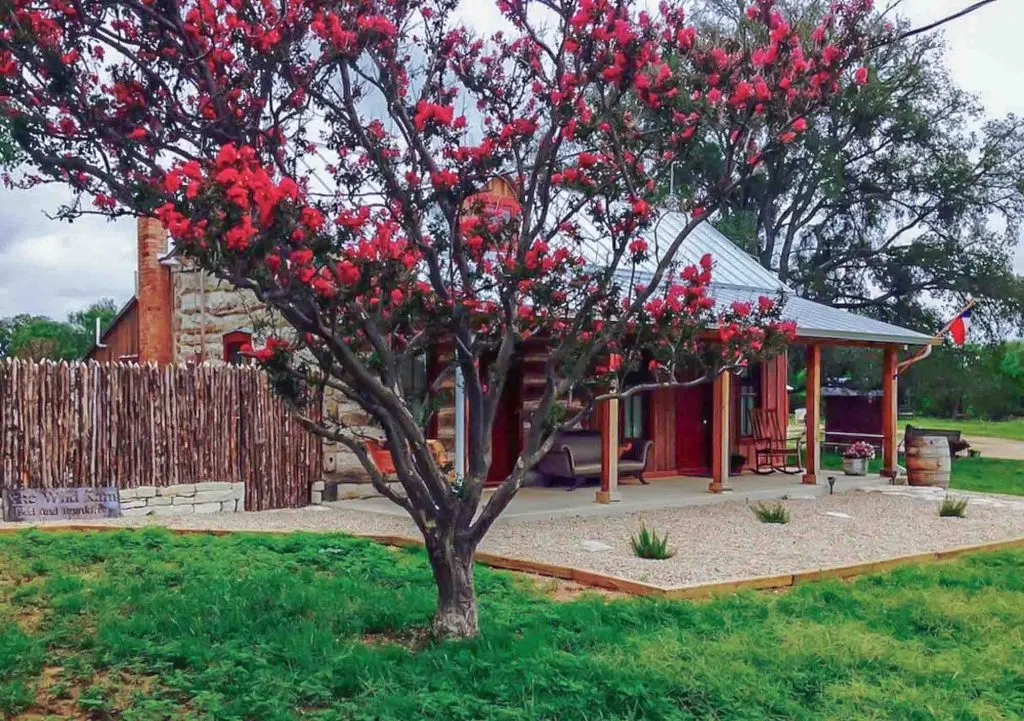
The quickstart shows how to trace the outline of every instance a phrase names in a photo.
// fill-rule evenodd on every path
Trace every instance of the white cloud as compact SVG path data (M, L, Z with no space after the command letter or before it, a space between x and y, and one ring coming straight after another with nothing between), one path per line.
M948 63L955 81L963 87L979 96L989 114L995 116L1004 116L1009 113L1024 114L1024 95L1018 91L1020 62L1019 57L1020 30L1024 25L1024 4L1018 0L1000 0L945 25L942 30L949 46ZM920 27L951 15L971 4L965 0L905 0L899 7L899 11L909 18L915 27Z
M87 217L70 224L48 219L44 213L54 211L67 193L56 187L42 187L31 190L0 190L0 286L0 317L21 313L41 314L62 318L69 312L83 308L102 297L112 297L119 303L127 300L134 292L135 244L134 222L128 218L111 223L103 218Z

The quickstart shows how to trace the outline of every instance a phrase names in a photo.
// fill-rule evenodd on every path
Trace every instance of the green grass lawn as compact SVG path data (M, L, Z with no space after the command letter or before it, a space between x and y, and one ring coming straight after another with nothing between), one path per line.
M950 489L1016 495L1024 495L1024 461L987 458L982 457L974 458L953 458ZM837 453L824 453L822 457L822 467L831 470L842 470L842 456ZM869 463L869 472L878 473L881 466L880 458L876 458ZM900 461L901 465L905 465L902 455Z
M1024 713L1024 550L979 554L945 564L910 567L849 582L803 584L784 594L748 593L707 602L609 601L593 594L565 604L550 599L529 580L482 568L478 570L483 637L468 643L432 643L423 636L433 610L434 592L424 555L336 535L182 537L153 529L103 534L22 533L0 537L0 710L10 718L125 719L315 720L638 719L1020 719Z
M962 430L968 441L972 435L1024 441L1024 419L1015 419L996 421L933 418L921 416L905 422L901 420L901 426L904 427L908 423L917 427Z

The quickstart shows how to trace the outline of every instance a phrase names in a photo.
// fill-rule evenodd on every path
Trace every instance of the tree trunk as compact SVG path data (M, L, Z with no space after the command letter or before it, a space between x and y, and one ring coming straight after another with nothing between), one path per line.
M439 638L472 638L479 634L477 605L473 581L473 547L442 540L432 543L428 541L428 551L438 591L438 601L433 627L435 636Z

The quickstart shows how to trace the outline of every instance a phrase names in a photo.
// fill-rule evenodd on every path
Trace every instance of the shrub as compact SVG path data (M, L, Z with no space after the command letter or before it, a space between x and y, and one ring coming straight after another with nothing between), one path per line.
M780 502L771 503L759 502L751 507L756 517L763 523L787 524L790 520L790 511Z
M947 495L942 502L940 506L939 513L939 517L951 517L962 518L966 517L966 509L969 502L967 498Z
M640 558L658 560L664 560L672 557L675 553L668 549L668 534L666 533L660 537L655 530L648 529L642 520L639 529L631 538L631 546L635 555Z

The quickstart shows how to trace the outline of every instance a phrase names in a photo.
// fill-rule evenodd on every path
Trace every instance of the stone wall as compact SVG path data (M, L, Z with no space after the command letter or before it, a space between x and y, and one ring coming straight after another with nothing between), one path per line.
M154 515L159 516L244 511L245 482L201 482L162 487L146 486L118 490L122 516L137 516Z
M205 272L186 266L177 266L173 273L174 316L173 323L175 362L224 363L224 335L237 331L251 333L255 344L259 344L271 330L285 325L262 305L250 291L238 289Z
M355 455L343 445L329 440L323 440L323 465L325 474L329 479L349 483L370 484L369 476ZM333 389L325 389L324 414L325 419L331 419L353 432L365 435L381 437L380 431L371 425L371 418L355 404Z

